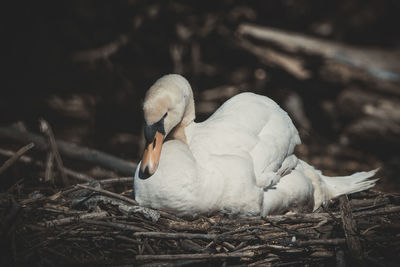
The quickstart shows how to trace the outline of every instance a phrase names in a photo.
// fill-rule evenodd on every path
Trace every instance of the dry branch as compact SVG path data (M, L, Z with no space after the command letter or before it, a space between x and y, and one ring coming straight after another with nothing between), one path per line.
M78 160L102 166L109 169L113 170L124 175L132 175L136 168L136 164L131 163L111 155L90 148L82 147L63 141L58 140L56 143L60 153L61 154L72 159ZM48 149L48 145L44 138L36 134L28 132L24 132L12 127L0 127L0 137L7 138L19 142L33 142L37 148L45 151Z
M235 258L239 258L243 257L250 258L254 257L254 252L248 251L246 252L233 252L229 253L207 254L183 254L161 255L137 255L135 259L144 261L148 260L169 260L190 259L218 259Z
M94 179L82 173L77 172L65 167L63 169L66 174L80 181L89 182L94 180ZM35 166L42 167L44 166L42 162L33 159L33 158L24 155L20 157L17 160L27 164L34 164ZM10 157L15 156L16 152L8 150L2 149L0 147L0 155L8 156Z
M297 246L301 246L301 247L305 246L316 245L340 245L345 243L346 241L346 240L342 238L338 238L336 239L323 239L311 240L307 240L301 241L301 240L296 242Z
M69 223L76 222L88 219L99 218L106 218L108 213L106 211L102 211L102 212L91 213L83 214L78 216L68 217L60 219L52 220L43 222L38 224L45 227L53 227L59 225L64 225Z
M47 154L46 158L45 171L45 181L48 182L49 182L54 185L54 179L52 171L53 171L54 155L50 150Z
M49 124L46 120L40 118L39 122L41 131L48 137L48 140L50 149L49 153L51 153L54 157L56 161L57 166L61 174L62 182L64 186L68 186L69 182L63 170L64 168L62 160L59 152L57 146L53 132L50 125ZM52 158L51 154L49 158Z
M33 143L29 143L29 144L23 147L13 154L0 168L0 175L11 166L20 158L21 158L23 154L24 154L32 148L34 147L34 145Z
M129 182L133 183L133 177L118 177L114 178L110 178L99 180L97 181L100 183L104 185L108 184L121 183L125 183Z
M119 199L128 203L132 205L138 205L138 204L134 199L128 198L119 194L108 191L103 189L95 188L88 186L80 184L76 185L81 188L93 191L109 196Z

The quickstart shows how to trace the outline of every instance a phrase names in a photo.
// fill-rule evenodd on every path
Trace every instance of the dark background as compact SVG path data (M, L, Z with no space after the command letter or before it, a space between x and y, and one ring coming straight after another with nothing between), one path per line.
M329 175L344 175L356 171L380 167L378 190L399 191L400 156L399 151L400 119L394 115L400 106L400 95L398 82L391 83L392 91L384 92L376 89L380 82L370 83L363 77L344 79L340 69L325 75L320 70L327 66L327 61L318 55L294 52L286 53L289 57L301 57L305 68L311 75L305 79L300 79L280 66L265 62L239 45L237 31L239 25L246 22L299 33L360 48L372 48L382 51L398 51L399 45L400 5L398 1L362 0L325 1L312 0L292 1L150 1L139 0L99 1L76 0L72 1L10 1L2 7L2 53L3 77L0 81L0 126L7 126L13 124L33 132L38 132L38 118L45 118L50 122L57 138L101 150L131 161L138 161L142 144L142 123L141 104L145 92L156 79L167 73L181 73L189 80L195 92L199 121L203 120L231 95L243 91L252 91L271 97L292 115L296 117L287 106L289 96L295 96L305 117L295 120L304 144L298 148L298 155ZM370 106L387 112L389 105L394 111L383 115L382 127L378 124L370 128L360 128L356 124L369 116L364 111ZM0 147L10 147L10 140L0 138ZM279 47L265 43L260 44L280 52ZM349 94L357 97L346 98Z

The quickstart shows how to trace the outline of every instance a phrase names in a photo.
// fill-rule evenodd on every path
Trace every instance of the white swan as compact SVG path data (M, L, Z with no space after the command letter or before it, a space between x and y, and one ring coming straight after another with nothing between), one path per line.
M135 199L141 205L175 212L180 215L192 215L217 211L247 215L266 215L283 213L289 211L299 212L315 210L328 200L343 194L358 192L374 186L376 180L368 180L377 171L361 172L343 177L327 177L303 161L297 159L293 152L295 146L301 142L297 131L288 115L272 99L251 93L242 93L233 97L227 101L206 121L199 123L194 123L195 115L193 93L188 81L180 75L171 74L162 77L148 90L144 102L145 135L147 142L145 151L135 173L134 182ZM164 142L166 136L169 140Z

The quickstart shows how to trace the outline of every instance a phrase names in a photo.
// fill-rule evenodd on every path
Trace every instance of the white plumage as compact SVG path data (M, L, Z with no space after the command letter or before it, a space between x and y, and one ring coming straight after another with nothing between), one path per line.
M343 177L327 177L303 161L297 159L293 152L295 146L300 143L299 135L290 118L274 101L264 96L248 93L239 94L226 101L209 119L200 123L194 123L194 109L192 92L189 84L183 76L171 74L161 78L149 89L144 102L145 121L149 128L163 123L166 135L171 136L171 140L164 142L159 159L158 168L152 161L150 166L156 170L148 179L140 179L141 171L147 171L144 163L140 162L135 174L134 181L135 198L140 205L173 211L180 215L192 215L217 211L247 215L264 215L283 213L289 211L301 212L315 210L325 201L343 194L358 192L374 186L376 180L368 180L377 171L363 172ZM155 149L156 140L153 145L148 145L148 150Z

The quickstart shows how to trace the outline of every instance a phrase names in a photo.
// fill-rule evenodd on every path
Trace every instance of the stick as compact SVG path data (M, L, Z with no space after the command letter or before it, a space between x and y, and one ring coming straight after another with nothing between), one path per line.
M136 168L136 164L131 163L111 155L92 149L86 147L82 147L63 141L56 141L57 146L61 155L68 157L72 159L84 161L90 163L104 167L115 171L123 175L129 176L133 174ZM36 134L21 131L15 128L11 127L0 127L0 136L5 137L18 142L33 142L38 149L46 151L48 148L48 144L44 138Z
M341 215L337 212L335 212L330 214L326 213L313 213L305 214L283 215L276 215L268 216L264 219L268 222L281 223L289 223L293 224L298 223L314 223L322 221L326 221L327 222L331 221L335 218L340 218ZM400 212L400 206L389 206L377 209L358 212L354 212L353 215L355 218L359 218L369 216L375 216L387 214Z
M51 127L47 121L43 119L40 119L39 122L41 131L48 137L48 140L50 145L51 153L53 154L56 161L57 166L61 174L62 182L64 186L65 187L69 185L69 182L63 170L64 168L62 160L58 150L53 131L52 131Z
M82 188L93 191L101 193L105 195L113 197L121 200L133 205L138 205L138 203L134 200L130 198L128 198L119 194L108 191L103 189L99 189L84 185L80 184L76 185L81 188Z
M88 206L93 205L98 205L98 202L102 202L104 204L108 204L113 205L118 207L118 208L123 214L130 215L134 213L138 213L142 214L145 218L150 219L154 222L158 221L160 217L160 213L158 211L144 207L135 205L126 204L126 202L122 201L122 200L101 195L97 195L97 196L90 197L92 198L86 200L83 204L87 204Z
M103 185L118 183L122 183L133 182L133 177L119 177L115 178L110 178L99 180L97 181Z
M334 239L325 239L307 240L303 241L299 240L296 242L297 246L306 247L304 246L317 245L340 245L345 243L347 241L343 238L338 238Z
M245 251L247 252L232 252L228 253L208 254L191 254L159 255L138 255L136 256L136 260L144 261L147 260L167 260L188 259L214 259L235 258L240 258L245 257L250 258L254 257L255 253L250 251Z
M66 174L80 181L84 181L88 182L95 181L95 179L85 174L77 172L71 169L67 168L64 167L63 169L65 173Z
M79 173L68 168L64 167L63 169L66 174L78 180L86 182L94 181L95 179L92 178L82 173ZM33 158L24 155L17 159L20 161L27 164L33 164L36 166L43 168L44 166L42 162L34 160ZM0 155L8 156L10 157L15 156L16 152L8 150L5 150L0 148Z
M42 223L40 223L38 224L45 227L49 227L63 225L88 219L97 218L104 218L108 216L108 212L104 211L100 211L102 212L90 213L88 213L77 216L69 217L64 218L60 219L46 221Z
M33 143L29 143L29 144L21 148L6 161L0 168L0 175L11 166L24 154L32 148L34 147L34 145Z
M76 186L89 190L94 191L119 199L128 203L134 205L138 206L138 204L134 199L128 198L119 194L114 193L106 190L100 189L98 189L84 185L80 184ZM175 220L181 221L183 220L175 216L164 211L160 211L151 209L150 208L140 207L142 209L137 211L141 213L145 213L148 211L154 213L154 212L163 216L164 217L169 218Z
M46 158L45 177L45 181L48 182L50 181L52 185L53 184L54 186L54 178L52 174L53 165L54 161L54 155L51 151L49 152L48 153Z
M343 224L343 228L345 233L347 245L353 258L358 262L361 263L363 258L363 254L361 244L357 234L357 226L352 213L350 204L346 195L339 197L340 203L340 211Z
M132 234L134 235L132 236L141 237L151 238L170 239L193 239L214 240L218 240L216 239L225 240L237 240L242 241L257 240L257 238L253 236L222 236L215 234L207 234L189 233L177 232L179 233L159 232L137 232Z
M143 231L146 229L132 225L120 223L108 222L99 221L93 220L89 220L87 219L82 221L86 222L85 223L102 226L115 228L118 229L126 231L125 230L135 231L135 232L139 231Z
M153 238L168 239L197 239L210 240L214 240L219 236L215 234L207 234L187 233L180 233L160 232L137 232L132 234L134 235L132 236L139 237Z

